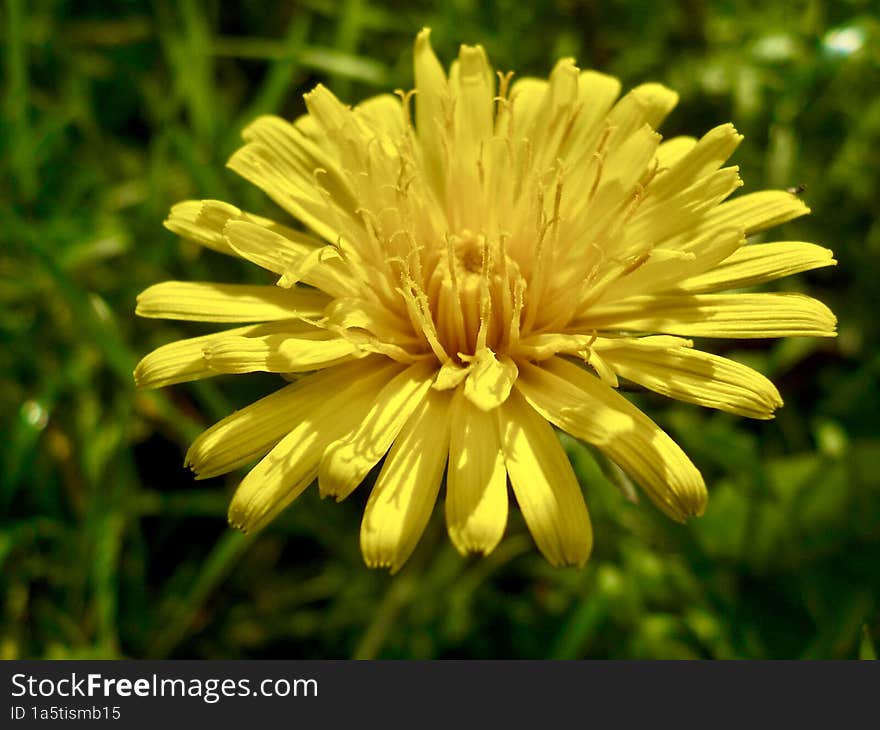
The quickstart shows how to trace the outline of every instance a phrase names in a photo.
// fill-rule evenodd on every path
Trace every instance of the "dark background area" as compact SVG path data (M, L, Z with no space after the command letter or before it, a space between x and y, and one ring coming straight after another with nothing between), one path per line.
M332 658L357 657L869 658L880 633L880 359L877 311L880 178L880 22L874 2L576 2L572 0L418 3L365 0L286 2L7 2L2 5L0 192L0 658ZM631 397L679 441L705 475L711 496L707 515L684 526L669 522L645 502L633 505L588 449L563 436L592 512L597 544L585 569L553 569L537 553L515 509L504 541L488 559L462 559L447 541L441 508L408 566L397 577L365 569L357 546L366 487L338 506L310 491L259 536L248 539L225 526L227 503L241 473L197 483L181 464L188 443L202 428L277 387L273 376L247 375L136 393L130 375L136 361L154 346L204 331L195 325L134 318L134 297L144 287L167 278L260 282L260 271L175 238L160 225L171 205L184 198L217 198L283 219L262 194L224 168L244 125L259 113L300 114L303 93L321 81L347 102L411 84L412 40L424 24L447 65L461 42L483 43L497 68L543 77L562 54L621 78L625 87L655 79L679 91L682 102L660 131L698 135L729 120L747 137L734 157L748 190L800 186L813 214L769 233L773 240L807 240L834 248L840 265L779 282L778 289L810 292L829 304L841 320L839 339L711 343L710 348L754 366L775 380L787 404L773 421L755 422L638 393Z

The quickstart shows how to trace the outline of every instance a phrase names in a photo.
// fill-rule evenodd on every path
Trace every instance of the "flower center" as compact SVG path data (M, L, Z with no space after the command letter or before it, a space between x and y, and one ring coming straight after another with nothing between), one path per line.
M454 234L447 234L443 245L438 247L428 285L426 294L439 342L450 357L460 361L459 355L474 356L485 346L496 352L502 352L507 349L511 339L511 321L515 317L518 327L519 309L515 303L516 280L520 278L518 266L506 255L502 241L466 230Z
M462 235L453 237L454 245L455 259L459 269L463 275L474 274L478 275L482 274L483 262L483 253L486 239L480 235L476 235L466 229Z

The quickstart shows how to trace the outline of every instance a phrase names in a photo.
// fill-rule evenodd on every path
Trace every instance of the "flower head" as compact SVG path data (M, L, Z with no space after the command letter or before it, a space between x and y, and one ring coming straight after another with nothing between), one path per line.
M538 547L552 564L583 564L593 541L583 494L551 424L596 447L628 473L660 510L678 521L702 513L707 497L702 476L674 441L616 390L620 377L680 400L756 418L770 418L782 401L772 382L748 367L694 348L690 337L834 336L836 319L821 302L789 293L721 293L834 263L830 250L804 242L748 243L747 236L809 212L802 200L784 191L764 191L727 199L741 184L736 167L722 167L742 138L728 123L700 138L678 137L662 142L656 128L677 102L677 94L658 84L643 84L622 97L617 79L560 60L547 81L494 73L481 46L464 46L447 75L435 56L426 29L415 39L415 93L377 96L351 109L321 85L305 96L308 114L292 123L268 115L251 123L229 165L308 228L308 234L217 201L186 201L173 207L166 227L207 247L246 259L280 277L267 286L181 282L160 283L140 294L137 311L141 316L245 324L229 330L164 345L144 358L134 374L140 386L160 386L227 373L263 371L285 374L294 382L217 423L193 443L186 461L202 479L258 461L239 486L228 513L232 524L246 530L260 529L317 479L321 494L344 500L385 457L364 513L360 543L367 564L398 569L412 552L433 510L445 474L445 510L450 539L461 552L489 553L503 536L508 512L508 481Z

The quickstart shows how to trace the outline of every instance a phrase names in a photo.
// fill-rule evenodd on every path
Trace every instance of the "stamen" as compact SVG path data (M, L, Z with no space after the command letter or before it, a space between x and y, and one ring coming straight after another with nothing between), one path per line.
M362 260L367 260L377 264L381 263L385 265L384 274L393 276L393 271L389 265L393 261L388 256L382 245L378 231L380 224L377 216L371 211L363 206L354 211L361 216L370 246L372 250L368 252L366 256L361 257Z
M595 151L592 156L595 163L596 175L587 198L587 202L592 202L600 183L604 169L605 147L611 134L613 128L610 126L606 126L598 143Z
M625 276L633 272L642 266L650 257L651 253L650 251L646 251L635 257L633 261L622 270L619 275L620 277Z
M444 241L446 246L447 266L450 278L452 290L453 302L452 310L454 319L453 328L455 335L454 339L456 343L454 347L455 353L466 348L466 336L463 312L462 311L462 298L458 280L456 263L455 259L454 242L448 232L444 234Z
M520 322L524 305L525 280L519 276L514 283L513 298L513 311L510 319L509 332L509 347L513 348L519 343L521 329Z
M558 210L555 205L561 200L561 182L556 191L554 206L554 217L548 218L544 206L544 191L539 188L536 193L538 214L538 230L535 254L535 264L530 276L529 285L530 294L529 305L526 309L526 319L523 325L523 329L528 332L534 326L546 287L547 278L550 270L547 259L548 255L547 234L550 228L556 223Z
M410 319L415 329L422 332L429 346L442 365L448 363L451 359L439 340L427 298L425 294L418 285L408 274L403 274L402 287L397 289L404 299Z
M498 93L494 101L503 102L507 102L510 83L515 73L514 71L508 71L503 74L499 69L496 73L499 80Z
M569 140L575 127L575 124L583 109L584 104L582 100L573 105L569 114L558 144L557 153L561 155L565 151L566 144Z
M506 331L502 324L510 321L512 317L513 301L513 296L510 287L510 267L506 249L507 233L501 233L498 240L499 256L500 263L499 267L500 293L500 302L501 324L500 331L501 347L509 343L509 326Z
M315 187L322 199L326 207L333 217L337 231L343 231L349 228L341 216L338 206L334 202L333 196L330 193L320 182L320 175L330 175L326 169L318 167L312 171Z
M482 241L482 268L480 282L480 322L477 337L475 352L479 352L486 347L492 310L492 305L489 287L489 277L492 270L491 250L486 235L481 235Z
M407 132L412 132L414 129L414 125L412 119L412 99L417 93L417 89L411 89L407 91L400 89L395 89L394 94L400 97L404 116L405 124Z

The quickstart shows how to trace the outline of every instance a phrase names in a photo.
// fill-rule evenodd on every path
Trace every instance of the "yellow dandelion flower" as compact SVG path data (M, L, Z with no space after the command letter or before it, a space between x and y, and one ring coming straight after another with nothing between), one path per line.
M481 46L464 46L447 74L435 56L425 29L414 42L415 94L381 95L350 109L322 85L305 95L308 113L291 124L274 116L260 117L244 130L245 145L227 163L308 228L308 234L215 200L187 201L172 207L167 228L217 251L243 258L279 276L275 286L172 281L150 287L138 297L138 315L244 325L162 346L142 359L134 374L139 386L156 387L228 373L263 371L285 374L293 382L212 426L193 443L186 460L200 478L223 474L258 460L235 492L228 519L248 532L264 526L317 479L321 494L345 499L384 458L364 512L359 542L367 565L399 569L415 549L446 478L445 513L450 538L460 552L490 553L502 538L508 515L508 482L539 549L553 565L585 563L592 547L591 527L582 492L552 425L595 447L620 466L664 513L677 521L702 512L708 495L699 471L672 439L617 391L619 377L674 398L754 418L770 418L783 401L771 381L744 365L694 348L690 337L740 338L835 335L835 317L822 302L794 293L723 293L835 263L830 250L805 242L748 243L749 235L810 212L798 196L779 190L729 197L742 184L736 167L722 167L742 139L731 124L720 125L699 139L681 136L662 142L656 129L678 100L674 92L657 83L643 84L621 97L617 79L560 60L547 80L496 75Z

